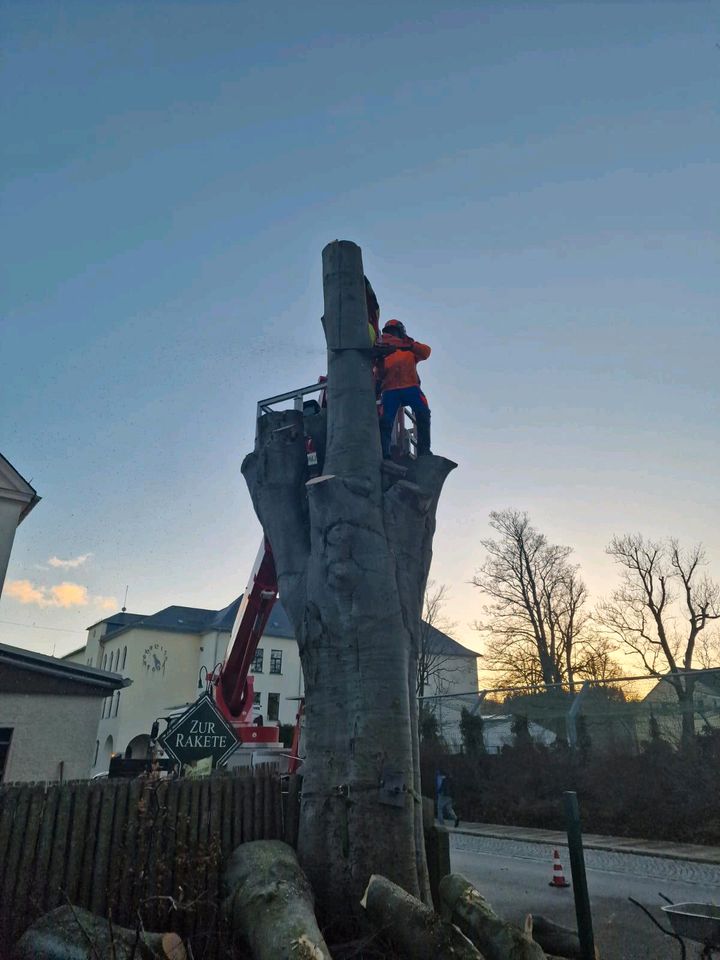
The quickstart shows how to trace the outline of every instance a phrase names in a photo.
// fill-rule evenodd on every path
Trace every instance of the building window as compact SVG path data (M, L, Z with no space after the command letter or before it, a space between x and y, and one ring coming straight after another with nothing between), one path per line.
M13 728L0 728L0 782L3 780L13 732Z
M277 721L279 718L279 709L280 693L268 693L267 710L267 719L270 721Z
M105 670L107 665L107 653L104 653L102 661L102 669Z
M272 649L270 657L270 674L282 674L282 650L276 650Z
M261 705L261 692L254 692L254 699L253 701L254 705L260 707Z
M123 652L122 663L121 670L125 668L127 652L127 646L123 647Z
M263 673L263 666L264 652L263 648L258 648L255 653L251 669L253 673Z
M118 713L120 697L120 691L117 692L117 693L115 705L114 716L117 717Z

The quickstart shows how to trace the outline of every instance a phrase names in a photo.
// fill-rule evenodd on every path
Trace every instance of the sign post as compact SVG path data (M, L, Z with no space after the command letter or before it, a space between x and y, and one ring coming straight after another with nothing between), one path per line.
M159 742L165 752L177 762L184 765L211 758L213 767L224 765L240 743L235 731L218 710L210 695L206 693L193 704L159 737Z

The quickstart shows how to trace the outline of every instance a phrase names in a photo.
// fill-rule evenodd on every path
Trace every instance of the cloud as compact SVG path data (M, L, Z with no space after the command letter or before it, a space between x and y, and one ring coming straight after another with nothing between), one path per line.
M89 602L87 587L71 582L62 582L61 584L53 586L49 589L49 593L52 598L50 605L54 605L67 608L77 606L87 606Z
M92 553L89 553L65 560L53 556L49 558L48 563L51 567L68 569L71 568L76 568L84 564L92 555Z
M92 598L93 603L104 610L117 610L118 606L117 598L109 596L106 597L102 596L97 596Z
M42 589L37 588L28 580L17 580L8 582L5 587L5 591L6 595L18 600L21 604L36 604L40 606L45 606L45 596Z
M6 583L5 594L17 600L22 604L27 605L33 604L43 608L54 607L68 608L83 607L90 605L96 606L104 610L112 610L117 608L117 598L106 596L91 596L85 586L76 583L65 581L59 584L48 587L33 584L30 580L17 580Z

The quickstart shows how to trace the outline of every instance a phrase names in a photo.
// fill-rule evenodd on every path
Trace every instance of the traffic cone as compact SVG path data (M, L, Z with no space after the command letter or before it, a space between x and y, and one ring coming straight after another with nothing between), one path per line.
M551 880L548 884L552 887L563 888L569 887L570 883L564 877L563 869L557 848L553 853L553 871Z

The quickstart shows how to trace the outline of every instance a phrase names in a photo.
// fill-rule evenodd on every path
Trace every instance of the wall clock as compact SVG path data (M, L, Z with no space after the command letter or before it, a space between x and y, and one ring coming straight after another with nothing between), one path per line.
M147 647L143 653L142 661L144 667L149 674L164 674L168 655L166 648L159 643L153 643Z

